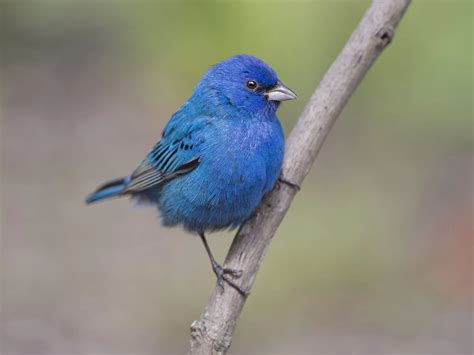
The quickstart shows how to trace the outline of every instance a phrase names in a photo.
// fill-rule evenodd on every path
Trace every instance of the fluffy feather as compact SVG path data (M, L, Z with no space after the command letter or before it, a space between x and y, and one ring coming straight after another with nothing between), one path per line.
M276 114L280 102L267 100L265 93L279 83L276 72L260 59L245 55L238 55L211 67L199 82L190 98L171 118L164 129L162 138L130 177L115 180L103 186L86 199L88 203L129 193L136 199L157 205L161 213L162 223L167 226L182 225L189 231L199 233L238 226L250 216L266 193L274 186L280 170L284 151L284 135ZM249 80L258 84L257 88L250 88Z

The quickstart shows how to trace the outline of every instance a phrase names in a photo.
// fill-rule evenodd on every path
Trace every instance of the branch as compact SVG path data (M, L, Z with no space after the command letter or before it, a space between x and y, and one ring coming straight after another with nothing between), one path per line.
M410 3L410 0L374 0L340 54L331 66L311 98L287 140L285 156L280 177L285 181L300 185L310 169L327 135L346 103L373 63L394 37L394 30ZM276 230L287 211L297 191L294 185L286 183L278 183L274 190L265 197L258 209L248 221L242 226L234 239L226 258L225 267L243 270L243 276L239 281L244 289L250 290L262 261ZM191 324L191 355L225 354L230 346L237 321L246 299L225 283L224 291L216 285L200 318Z

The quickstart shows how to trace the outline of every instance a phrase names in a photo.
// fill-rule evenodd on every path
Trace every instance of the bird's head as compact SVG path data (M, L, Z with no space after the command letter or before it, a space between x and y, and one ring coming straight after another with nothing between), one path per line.
M207 100L211 106L210 109L216 108L220 110L226 110L228 114L239 113L247 113L257 116L273 116L277 109L281 101L296 99L296 94L282 83L279 79L275 71L267 64L261 60L255 57L247 55L236 55L213 66L208 71L203 77L197 87L193 95L198 100Z

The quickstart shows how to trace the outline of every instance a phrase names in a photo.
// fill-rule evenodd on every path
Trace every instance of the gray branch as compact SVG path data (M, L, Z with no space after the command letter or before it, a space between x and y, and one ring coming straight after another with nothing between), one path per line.
M233 241L225 261L225 267L243 270L243 276L238 281L244 289L250 290L262 261L276 230L287 211L297 191L297 187L290 184L300 185L310 169L327 135L346 103L373 63L394 37L394 30L410 3L410 0L374 0L340 54L331 66L311 98L287 140L286 149L281 175L282 180L292 183L278 183L274 190L266 196L253 216L240 229ZM247 299L226 284L223 291L217 283L201 316L191 326L191 347L190 354L225 354L230 346L238 318Z

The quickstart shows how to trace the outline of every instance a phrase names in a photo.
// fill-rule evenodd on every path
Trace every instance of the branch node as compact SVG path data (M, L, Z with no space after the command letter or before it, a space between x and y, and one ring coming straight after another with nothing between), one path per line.
M377 31L376 36L379 40L380 41L379 46L382 49L389 45L393 39L395 32L394 28L392 25L388 24Z
M280 183L283 183L287 185L293 189L300 192L301 188L299 185L288 180L284 177L281 174L278 179L279 184Z

